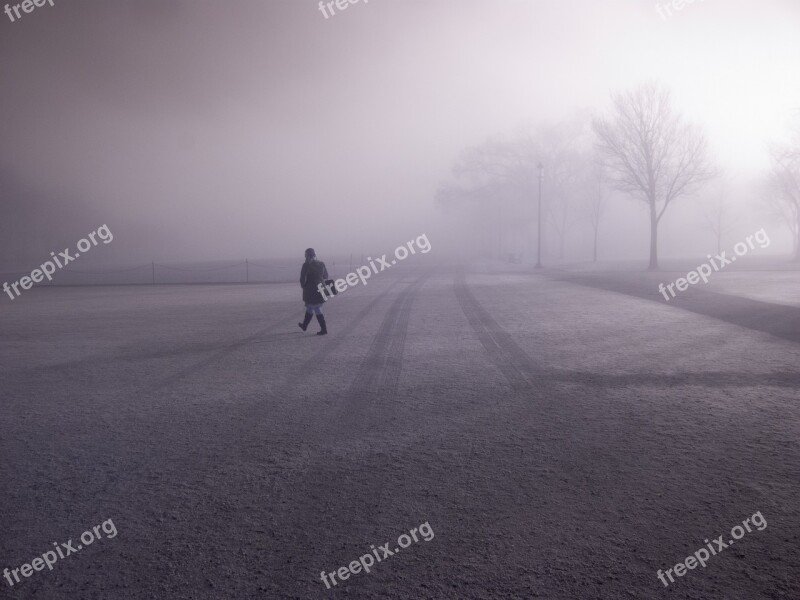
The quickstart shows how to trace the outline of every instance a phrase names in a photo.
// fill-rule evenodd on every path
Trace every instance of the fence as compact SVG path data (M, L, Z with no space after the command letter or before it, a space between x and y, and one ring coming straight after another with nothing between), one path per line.
M154 261L144 264L114 268L82 269L67 267L56 271L51 282L45 280L36 286L65 285L69 286L84 285L189 284L214 283L282 283L298 281L302 260L260 261L245 259L237 261L194 263L158 263ZM22 276L30 275L30 271L0 273L0 283L18 281ZM336 261L325 261L330 275L336 274ZM348 265L352 265L352 259L339 262L342 267L352 270Z

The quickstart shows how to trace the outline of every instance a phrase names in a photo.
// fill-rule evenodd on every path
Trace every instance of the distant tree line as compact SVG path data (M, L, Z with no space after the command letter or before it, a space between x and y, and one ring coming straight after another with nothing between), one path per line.
M438 188L435 200L443 209L462 213L471 219L480 238L474 241L486 253L501 255L505 238L530 240L536 230L538 166L541 162L545 189L542 219L542 242L563 260L568 235L579 222L591 227L592 260L597 261L599 235L609 196L615 192L642 202L649 214L649 269L658 270L659 226L669 207L682 197L694 197L721 172L710 157L707 138L702 128L686 120L675 108L669 89L653 83L611 95L611 107L605 114L590 118L583 116L559 123L520 127L509 135L497 135L464 150L454 164L452 179ZM800 130L798 126L788 142L774 145L771 152L773 168L762 187L761 202L767 214L785 222L795 239L794 257L800 261ZM728 194L721 188L717 194L703 203L705 225L714 233L718 252L733 221Z

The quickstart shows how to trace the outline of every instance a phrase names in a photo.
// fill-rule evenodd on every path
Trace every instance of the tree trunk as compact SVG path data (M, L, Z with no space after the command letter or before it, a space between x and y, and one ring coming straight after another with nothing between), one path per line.
M794 261L800 262L800 209L795 211L795 226L792 231L794 240L794 246L795 252Z
M597 262L597 253L598 231L598 226L595 226L594 231L593 257L593 262Z
M650 251L649 270L659 270L658 262L657 243L658 235L658 223L656 211L655 202L651 200L650 205L651 234L650 243Z
M798 231L792 231L793 235L794 255L793 261L800 262L800 241Z

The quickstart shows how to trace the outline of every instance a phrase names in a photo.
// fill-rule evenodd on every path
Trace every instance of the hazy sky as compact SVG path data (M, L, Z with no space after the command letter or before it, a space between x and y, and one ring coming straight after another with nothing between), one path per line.
M677 105L705 126L721 163L736 172L756 172L766 166L764 143L782 133L791 108L800 108L800 3L796 0L696 0L664 21L650 0L427 0L363 0L326 20L313 0L214 1L194 0L83 1L56 0L13 22L0 13L0 177L12 178L57 205L82 201L91 206L86 232L104 223L130 239L123 245L133 254L161 259L295 255L309 244L344 252L365 247L390 249L407 238L448 226L432 205L433 194L462 148L523 122L567 118L576 110L607 107L609 92L655 79L672 88ZM14 221L5 186L2 219Z

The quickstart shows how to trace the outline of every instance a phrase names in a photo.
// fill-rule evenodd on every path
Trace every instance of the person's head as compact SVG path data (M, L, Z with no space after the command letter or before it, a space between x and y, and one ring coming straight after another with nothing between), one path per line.
M307 261L316 258L316 254L314 249L312 248L307 248L305 251L305 258Z

